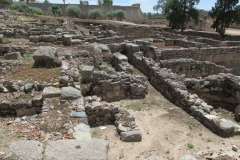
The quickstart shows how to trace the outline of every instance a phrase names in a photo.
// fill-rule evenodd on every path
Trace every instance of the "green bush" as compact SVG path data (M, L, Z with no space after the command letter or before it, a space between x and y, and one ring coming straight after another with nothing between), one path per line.
M27 11L27 7L26 3L24 3L16 2L12 4L11 7L12 10L15 10L19 12L26 12Z
M66 14L71 17L79 17L79 16L81 12L80 8L78 6L74 5L68 5L66 9Z
M116 12L115 11L111 11L107 13L107 17L112 20L113 19L116 17Z
M62 15L62 11L60 7L61 6L56 5L52 5L49 7L49 11L54 15L60 15L58 16Z
M101 10L90 10L89 13L89 17L95 19L99 18L103 16L103 12L102 14Z
M121 21L124 17L125 19L125 12L122 10L117 10L116 9L115 14L118 20L120 20Z
M29 7L29 13L34 14L41 15L45 14L44 13L41 8L35 7Z

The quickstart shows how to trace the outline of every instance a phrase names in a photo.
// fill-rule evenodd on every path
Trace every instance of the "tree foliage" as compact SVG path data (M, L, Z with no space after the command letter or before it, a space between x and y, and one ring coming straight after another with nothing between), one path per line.
M13 0L0 0L0 5L11 5L13 2Z
M110 11L107 13L107 17L112 20L113 19L116 17L115 11Z
M212 7L212 9L209 13L209 14L213 20L214 19L213 23L211 27L215 29L220 35L222 37L226 36L225 35L225 31L227 27L228 28L230 24L234 22L235 16L236 18L238 8L235 8L238 2L238 0L217 0L216 4L215 2L215 7Z
M98 0L98 5L102 5L103 4L102 0Z
M103 5L113 5L113 1L111 0L103 0L102 6Z
M120 21L125 17L125 12L122 10L116 10L115 12L117 20L121 20Z
M66 14L70 17L79 17L79 16L81 12L80 8L76 5L68 5L66 9Z
M103 16L103 14L101 10L95 9L97 10L90 10L89 12L89 16L90 18L95 19L99 18Z
M54 15L61 15L62 13L62 11L59 5L52 5L49 7L49 11Z
M169 20L169 26L174 29L181 29L181 34L183 31L186 27L186 25L189 21L194 20L195 23L198 23L199 19L199 12L195 7L199 2L201 0L159 0L157 5L155 7L154 5L154 10L158 10L162 12L162 14L166 15L166 19Z
M11 9L19 12L26 12L27 7L25 3L18 2L14 2L11 6Z
M41 15L45 14L44 13L41 8L35 7L29 7L29 13L34 14Z

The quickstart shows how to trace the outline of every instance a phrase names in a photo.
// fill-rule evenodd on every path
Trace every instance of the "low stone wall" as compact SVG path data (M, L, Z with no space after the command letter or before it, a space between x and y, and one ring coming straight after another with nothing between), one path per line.
M0 45L0 56L4 56L6 53L15 52L20 52L22 56L25 52L26 53L27 50L29 50L29 46L25 46L11 45L11 46L7 44L4 44Z
M184 49L172 49L162 50L160 54L156 55L157 59L157 61L162 60L174 59L185 58L190 58L199 61L210 61L217 64L233 70L232 73L236 75L240 75L239 72L240 68L239 60L240 62L240 48L238 47L219 47L217 48L214 47L210 48L204 48L196 49L198 48Z
M215 74L222 73L231 73L232 70L227 69L223 66L220 66L208 61L196 61L192 59L184 59L180 58L182 59L177 59L161 60L159 61L161 69L162 68L166 68L171 69L172 72L178 74L183 74L187 77L189 78L204 77Z
M124 55L119 52L115 53L113 53L112 61L112 65L116 70L116 71L120 72L122 71L126 73L133 74L133 66L128 63L128 58Z
M195 42L186 40L178 39L171 39L167 38L166 40L165 38L165 46L180 46L185 48L189 48L193 47L198 48L205 48L210 47L210 46L204 43Z
M99 71L95 71L93 75L91 94L93 95L97 95L103 99L105 101L115 101L125 99L137 99L144 98L148 92L147 82L146 81L144 77L140 76L135 76L121 72L116 72L113 70L105 66L101 66Z
M227 120L215 115L215 112L212 112L213 109L214 108L206 103L195 94L192 94L187 91L187 89L181 80L185 78L173 73L169 69L160 68L159 64L155 62L150 58L145 58L141 52L135 52L130 53L127 49L127 55L130 60L131 58L131 63L143 73L148 77L152 85L174 104L180 107L190 114L207 127L214 132L219 135L223 137L229 137L235 135L240 135L240 125L235 124L231 121ZM135 47L134 44L131 45Z
M33 115L41 112L43 103L43 99L40 91L44 89L44 85L36 83L28 83L17 81L3 81L0 85L0 116L16 116ZM33 97L24 95L29 93L33 91L36 96Z
M109 124L113 124L115 125L117 129L117 133L120 135L120 139L125 142L140 142L142 139L142 135L135 121L135 117L131 115L128 111L119 107L118 106L111 103L107 103L101 100L99 97L95 96L90 97L90 96L85 98L86 106L85 104L85 109L87 116L88 120L88 124L92 126L99 126Z
M239 105L240 97L239 92L240 94L240 86L239 84L240 78L231 74L221 74L223 73L216 75L211 75L202 79L189 78L185 80L185 83L188 90L194 93L198 94L199 98L200 97L209 103L213 104L216 103L219 107L223 107L233 112L235 111L235 107ZM225 103L225 106L220 104Z

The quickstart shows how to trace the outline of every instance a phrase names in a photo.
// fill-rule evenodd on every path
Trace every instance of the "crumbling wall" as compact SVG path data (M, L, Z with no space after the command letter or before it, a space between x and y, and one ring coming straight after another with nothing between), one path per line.
M101 66L99 71L95 71L93 74L92 86L91 93L93 95L97 95L106 101L115 101L125 99L137 99L144 98L148 92L147 82L146 81L144 77L140 76L134 76L130 74L127 74L123 72L116 72L113 70L105 66Z
M205 77L213 74L224 73L231 73L232 70L228 69L227 70L224 66L220 66L208 61L196 61L192 59L185 59L179 58L181 59L177 59L161 60L159 61L161 69L162 68L166 68L171 69L172 72L178 74L185 74L186 77L192 78L201 77Z

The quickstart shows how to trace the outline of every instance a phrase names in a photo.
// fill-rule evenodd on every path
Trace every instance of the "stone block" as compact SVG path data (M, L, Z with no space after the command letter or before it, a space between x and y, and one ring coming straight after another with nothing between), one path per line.
M83 78L87 78L93 76L94 68L94 66L84 66L81 73Z
M21 58L21 56L20 52L11 52L13 53L8 53L4 55L4 58L7 60L17 60Z
M43 99L48 98L60 97L61 96L61 92L60 88L50 87L45 87L43 91L43 95L42 93Z

